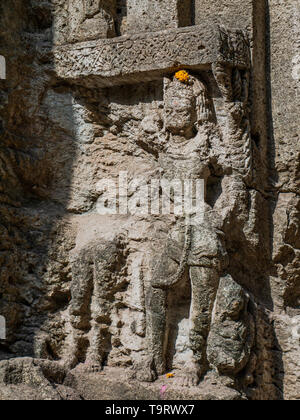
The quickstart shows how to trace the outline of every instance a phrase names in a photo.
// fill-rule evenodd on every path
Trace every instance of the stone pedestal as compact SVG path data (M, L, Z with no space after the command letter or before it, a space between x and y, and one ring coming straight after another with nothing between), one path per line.
M68 13L68 42L74 42L92 39L109 38L116 36L116 0L101 1L97 0L69 0Z
M191 25L192 21L192 0L128 0L128 6L127 28L126 33L134 33L154 31L173 28L183 27Z

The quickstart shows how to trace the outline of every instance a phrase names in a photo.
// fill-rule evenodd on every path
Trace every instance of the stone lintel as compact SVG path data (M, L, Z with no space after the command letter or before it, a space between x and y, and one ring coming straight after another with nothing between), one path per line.
M214 62L223 62L229 66L245 69L250 67L250 49L246 35L241 30L229 30L218 27L206 27L202 25L183 28L167 30L156 32L130 35L109 39L84 42L56 47L54 51L55 66L57 75L61 78L77 84L93 87L103 87L154 80L164 75L182 68L197 70L208 70Z

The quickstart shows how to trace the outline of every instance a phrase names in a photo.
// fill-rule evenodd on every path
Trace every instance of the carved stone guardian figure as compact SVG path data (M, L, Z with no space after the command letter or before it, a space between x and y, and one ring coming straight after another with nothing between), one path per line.
M169 179L203 179L207 187L211 177L219 177L224 188L214 203L206 202L202 219L196 214L179 220L172 230L163 252L155 258L152 281L152 288L146 301L148 306L150 360L146 363L151 371L141 370L138 374L141 380L151 380L155 375L165 373L167 364L166 355L168 344L168 332L167 321L168 317L167 300L168 290L174 289L188 276L191 286L191 302L189 324L189 334L190 356L184 367L181 381L182 385L195 386L208 369L210 363L223 373L233 374L245 367L249 358L254 336L251 315L248 314L247 303L249 299L238 285L227 272L228 260L226 249L226 225L235 209L242 206L240 196L246 190L245 181L251 170L249 131L243 127L247 127L247 103L248 75L240 75L239 70L218 68L216 76L218 84L226 102L227 122L223 131L217 126L212 101L209 96L207 88L198 76L189 76L184 83L176 79L165 79L164 102L164 116L165 144L159 158L160 164L163 169L163 176ZM233 311L232 324L227 326L232 333L242 321L243 333L232 338L233 342L239 343L236 353L223 342L227 356L214 356L216 327L221 318L216 314L222 311ZM241 290L237 293L231 309L224 307L225 301L215 296L225 294L226 288ZM236 168L231 160L238 151L242 149L240 166ZM220 78L222 71L233 78ZM228 155L228 149L233 151ZM232 97L234 90L236 97Z

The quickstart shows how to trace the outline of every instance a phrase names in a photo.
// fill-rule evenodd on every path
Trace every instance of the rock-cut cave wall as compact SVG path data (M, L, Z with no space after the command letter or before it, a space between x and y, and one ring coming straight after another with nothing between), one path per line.
M299 97L300 70L299 6L297 0L208 0L109 0L105 1L71 0L2 0L0 6L0 53L6 60L6 78L0 81L0 312L6 321L6 340L0 340L0 361L26 357L57 362L69 370L81 364L91 370L114 368L131 372L131 381L154 381L158 375L175 370L181 395L198 397L196 384L217 384L234 390L239 397L251 399L299 399L300 258L299 145ZM206 181L204 220L187 227L175 214L99 214L99 203L105 191L100 186L102 180L108 178L117 184L126 172L132 206L137 210L140 193L136 178L149 185L153 179L200 178ZM188 72L189 83L182 83L173 75L182 68ZM218 387L214 396L222 398Z

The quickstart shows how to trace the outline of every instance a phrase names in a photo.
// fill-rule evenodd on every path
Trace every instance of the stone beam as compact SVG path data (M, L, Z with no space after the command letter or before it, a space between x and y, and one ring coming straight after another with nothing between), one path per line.
M55 47L54 52L56 74L61 78L77 84L93 87L103 87L154 80L179 69L183 68L195 70L210 69L212 63L223 62L230 66L244 69L250 67L250 50L246 35L240 30L226 30L220 27L193 26L185 28L174 29L150 33L128 35L116 38L78 43Z

